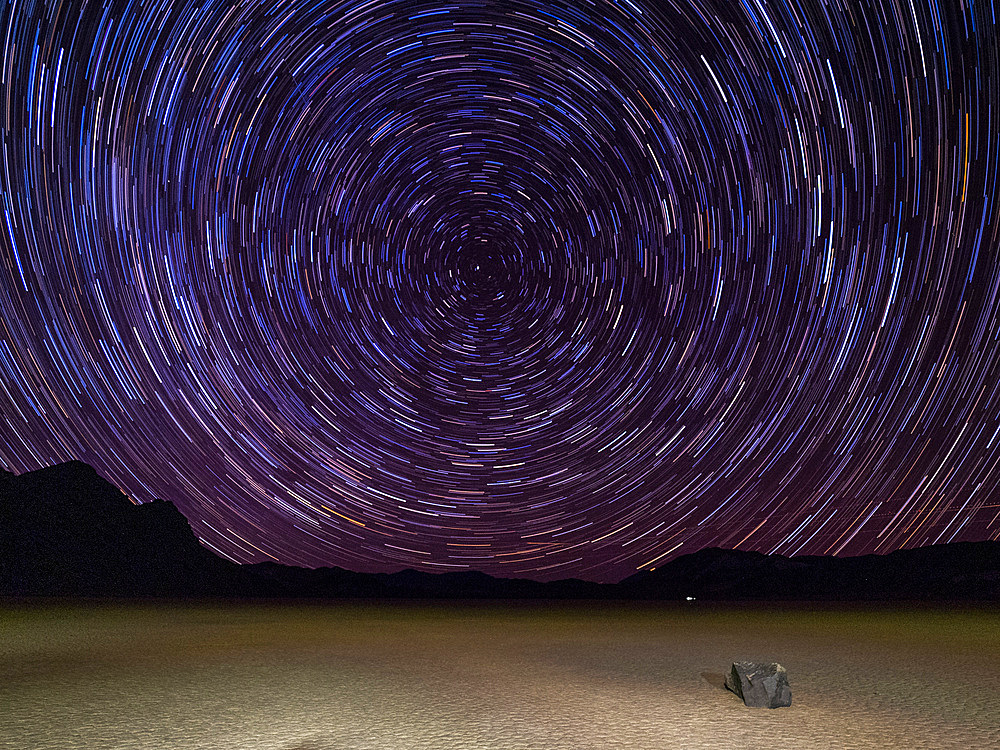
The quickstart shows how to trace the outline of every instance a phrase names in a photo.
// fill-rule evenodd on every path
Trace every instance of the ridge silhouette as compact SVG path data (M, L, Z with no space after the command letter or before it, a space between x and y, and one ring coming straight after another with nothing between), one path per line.
M219 557L200 543L182 513L170 501L160 500L137 505L85 463L74 461L19 475L0 471L0 596L26 597L177 598L460 599L613 600L799 601L1000 601L1000 541L962 542L860 557L784 556L711 548L678 557L652 571L636 573L613 585L573 579L548 582L493 577L479 571L430 573L409 569L394 573L359 573L336 567L303 568L268 562L240 565Z

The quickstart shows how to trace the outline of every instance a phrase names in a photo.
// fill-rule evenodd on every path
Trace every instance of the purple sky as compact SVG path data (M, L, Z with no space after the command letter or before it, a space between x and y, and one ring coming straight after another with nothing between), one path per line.
M233 560L338 565L357 570L481 570L496 575L613 580L709 545L791 554L857 554L959 540L1000 539L1000 324L1000 221L996 201L1000 122L998 34L990 3L820 2L387 2L64 2L6 5L0 26L0 466L20 472L75 458L85 460L138 501L173 499L205 544Z

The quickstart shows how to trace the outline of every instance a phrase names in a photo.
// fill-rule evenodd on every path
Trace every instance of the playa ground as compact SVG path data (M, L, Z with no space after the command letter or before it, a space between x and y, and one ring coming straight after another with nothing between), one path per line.
M710 606L695 602L670 606L334 605L324 606L196 605L0 605L0 749L204 750L547 750L701 748L1000 748L1000 611L967 609ZM730 662L743 659L778 661L787 668L794 701L789 709L749 709L721 686Z

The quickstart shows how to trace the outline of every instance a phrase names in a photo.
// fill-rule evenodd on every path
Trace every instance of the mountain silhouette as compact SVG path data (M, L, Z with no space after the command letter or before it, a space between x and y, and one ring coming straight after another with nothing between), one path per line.
M85 463L70 462L20 475L0 471L0 596L227 598L273 598L623 600L808 601L1000 601L1000 541L964 542L848 558L813 556L788 557L736 550L706 549L671 560L655 570L637 573L616 584L601 584L574 579L549 582L493 577L480 572L428 573L409 569L395 573L358 573L334 567L312 569L269 563L239 565L217 556L199 542L185 518L172 503L163 500L137 505Z
M9 474L0 479L0 593L15 595L78 596L204 596L249 593L249 579L240 566L216 556L198 542L187 521L171 502L160 500L135 506L121 491L99 476L93 468L81 462L70 462L15 477Z
M788 557L751 552L710 548L676 558L653 571L638 573L617 584L626 599L679 599L689 597L710 600L864 601L895 600L1000 600L1000 542L984 541L946 544L855 557L805 556Z

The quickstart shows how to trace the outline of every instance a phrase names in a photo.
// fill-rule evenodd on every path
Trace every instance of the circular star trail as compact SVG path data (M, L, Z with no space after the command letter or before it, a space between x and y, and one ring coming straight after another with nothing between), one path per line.
M20 472L71 458L85 459L141 503L160 496L177 502L204 543L231 559L359 569L481 570L497 575L612 580L705 545L783 553L853 554L1000 535L995 487L1000 476L1000 276L996 195L1000 101L996 19L992 2L707 2L272 2L56 2L7 3L1 23L0 463Z

